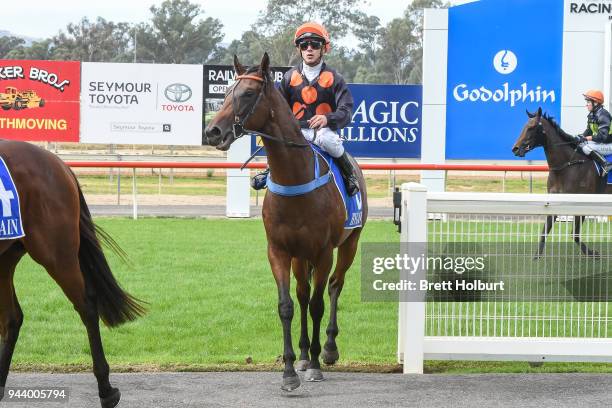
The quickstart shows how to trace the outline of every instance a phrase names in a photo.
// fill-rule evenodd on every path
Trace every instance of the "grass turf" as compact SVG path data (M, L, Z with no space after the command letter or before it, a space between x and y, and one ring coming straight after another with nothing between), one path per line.
M277 366L282 349L281 327L277 312L276 287L267 262L265 234L260 220L178 219L103 219L97 222L112 235L130 256L133 266L129 268L110 253L109 258L115 274L126 290L149 303L149 313L138 321L113 330L104 329L102 334L108 359L115 370L180 370L269 369ZM89 348L84 327L58 286L53 282L42 268L26 257L17 268L15 285L26 318L14 358L14 368L21 370L81 370L90 368ZM360 253L348 273L339 308L339 345L341 369L376 371L396 371L397 303L362 302L360 291ZM612 366L605 364L547 364L541 368L531 368L524 363L448 362L427 362L426 371L438 372L612 371ZM397 242L399 237L390 221L375 221L367 224L361 242ZM294 348L298 351L299 307L296 302L293 336ZM322 339L328 319L327 309L323 322ZM250 356L252 363L245 363Z

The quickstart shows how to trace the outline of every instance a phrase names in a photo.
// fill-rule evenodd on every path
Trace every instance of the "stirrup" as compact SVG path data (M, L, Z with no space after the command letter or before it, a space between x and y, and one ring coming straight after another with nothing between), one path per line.
M269 169L267 169L260 173L259 173L252 177L250 183L251 187L255 190L261 190L266 188L267 184L267 180L269 173Z
M606 165L602 165L602 172L601 177L604 178L605 178L612 169L612 163L607 163Z

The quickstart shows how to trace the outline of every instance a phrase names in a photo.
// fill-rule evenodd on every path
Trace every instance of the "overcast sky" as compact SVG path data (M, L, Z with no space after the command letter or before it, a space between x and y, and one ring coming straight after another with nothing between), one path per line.
M163 0L106 0L102 1L72 0L27 0L27 2L2 0L2 8L0 12L0 30L6 30L18 35L32 37L36 39L47 38L56 34L60 30L64 30L68 23L80 21L85 16L93 20L99 15L109 21L134 23L148 21L151 15L149 8L152 4L159 5ZM191 0L191 2L201 4L205 12L204 17L218 18L222 22L225 36L223 41L228 43L241 37L242 32L250 27L266 4L266 0ZM364 11L380 18L383 25L394 18L400 17L411 0L370 0ZM459 4L475 0L452 0L452 4Z

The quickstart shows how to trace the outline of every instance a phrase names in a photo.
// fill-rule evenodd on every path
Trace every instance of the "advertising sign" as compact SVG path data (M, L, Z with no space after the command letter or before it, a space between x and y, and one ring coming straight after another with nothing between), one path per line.
M352 122L340 131L341 136L345 139L344 146L354 157L391 158L419 158L421 149L421 127L422 85L385 85L363 84L348 84L354 99Z
M527 120L525 110L535 111L540 107L549 114L559 119L561 108L561 77L563 38L563 9L559 0L485 0L449 8L447 103L446 132L446 159L515 159L510 149ZM540 148L529 155L531 159L543 159L543 152Z
M345 149L355 157L384 158L419 158L421 149L422 85L417 85L348 84L354 100L352 120L350 124L338 132L344 140ZM258 148L253 137L252 151Z
M7 139L35 141L48 141L79 142L79 107L80 63L75 61L0 60L0 133L2 138Z
M81 141L87 143L148 144L177 145L201 145L202 135L202 65L151 64L89 63L83 63L81 100L82 110L82 130Z
M208 121L219 111L223 103L225 95L227 90L235 81L236 74L232 65L204 65L204 110L205 114L204 125L207 125ZM270 67L272 77L275 83L279 83L282 79L284 73L288 71L291 67Z

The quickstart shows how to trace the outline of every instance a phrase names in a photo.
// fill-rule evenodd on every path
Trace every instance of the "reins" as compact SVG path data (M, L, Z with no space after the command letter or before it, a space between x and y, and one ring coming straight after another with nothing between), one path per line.
M582 159L578 160L573 160L574 156L575 157L579 147L576 144L572 154L567 162L557 167L552 167L548 170L557 172L574 165L583 164L586 160ZM571 145L576 143L569 141L567 142L561 142L553 144L555 146ZM546 138L546 132L542 124L541 117L538 125L542 133Z

